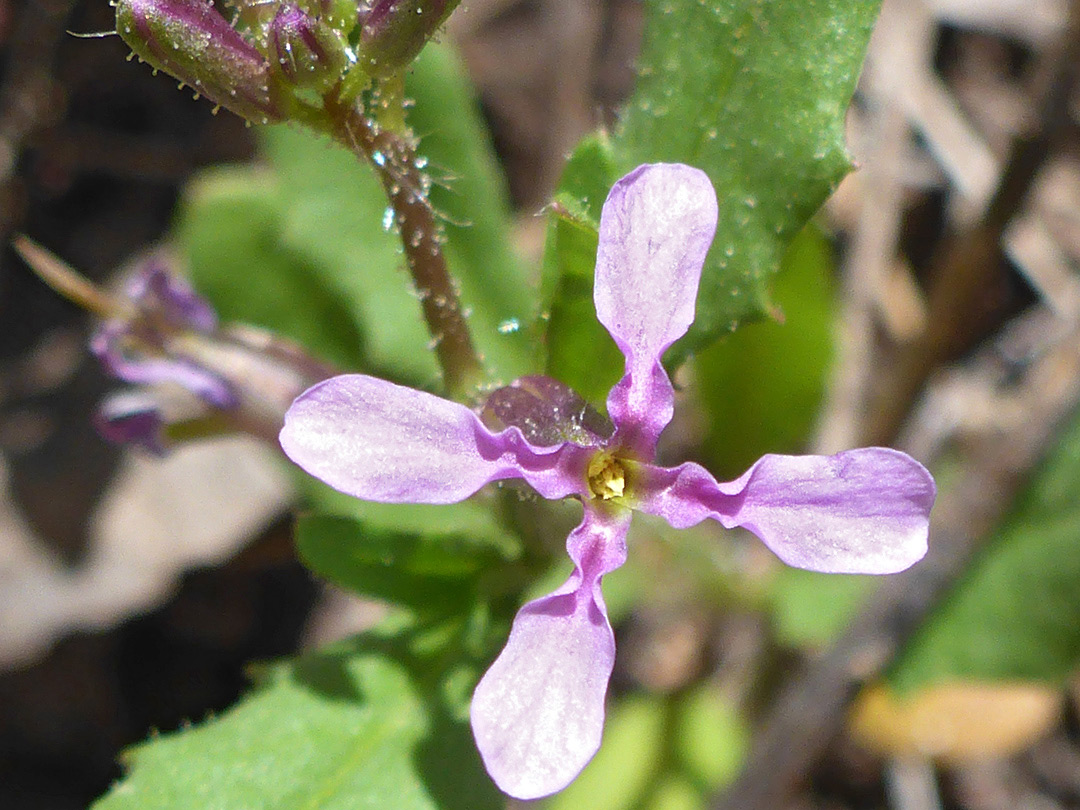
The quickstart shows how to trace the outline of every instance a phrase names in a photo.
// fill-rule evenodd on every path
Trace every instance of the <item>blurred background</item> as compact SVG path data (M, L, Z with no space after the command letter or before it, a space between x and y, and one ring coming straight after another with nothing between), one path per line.
M622 614L615 693L683 696L692 684L709 683L747 718L704 754L702 780L715 790L730 782L743 759L797 786L783 801L800 808L1080 808L1080 685L1073 672L1051 685L1024 682L991 690L961 686L905 713L886 696L863 689L851 723L840 729L856 690L886 665L951 584L963 580L977 546L991 535L1046 454L1057 448L1080 387L1080 145L1076 79L1080 64L1080 3L1055 0L886 0L849 122L849 141L860 168L839 187L801 247L824 272L815 281L785 270L777 281L778 318L795 331L805 308L815 309L809 331L780 341L777 322L748 327L699 363L723 364L731 351L793 358L814 340L826 347L765 392L793 431L788 442L828 452L861 444L892 444L931 464L951 489L935 516L935 549L918 576L880 594L831 648L864 591L859 579L823 592L814 580L790 582L767 610L755 592L772 562L753 555L721 561L738 569L740 599L659 599ZM351 633L371 622L379 610L319 584L295 561L289 532L294 494L271 449L241 438L201 443L159 459L109 445L95 435L89 419L102 395L114 387L84 350L92 321L41 283L6 246L0 254L0 809L83 808L120 776L119 751L153 732L177 728L232 705L247 683L245 666ZM187 181L204 166L257 160L253 129L132 60L118 37L76 38L112 29L112 10L105 2L0 0L0 245L25 232L101 283L166 236ZM637 0L464 0L444 34L464 55L518 212L519 251L539 260L548 202L568 152L586 132L611 123L631 87L644 14ZM678 427L688 444L718 428L749 436L768 415L744 400L741 408L703 400ZM617 713L608 737L630 740L652 720L631 699ZM817 694L836 722L819 721L796 701ZM733 470L763 450L748 443L725 457ZM729 807L770 807L769 798L733 793ZM1048 594L1013 582L1010 597L1038 601ZM599 806L581 792L557 807ZM1080 544L1079 521L1064 528L1064 542ZM643 554L637 575L668 558ZM1058 483L1066 503L1074 474L1065 472ZM765 729L755 746L748 741L758 718ZM806 757L777 755L777 740ZM1076 638L1061 657L1076 664ZM786 682L792 702L775 701ZM671 574L668 594L686 584Z

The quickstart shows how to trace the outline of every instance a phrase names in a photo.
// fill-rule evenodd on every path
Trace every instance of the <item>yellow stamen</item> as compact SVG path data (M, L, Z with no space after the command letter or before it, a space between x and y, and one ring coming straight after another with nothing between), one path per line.
M606 452L600 452L590 461L587 471L587 478L590 490L594 496L606 500L623 496L626 483L626 474L624 468L619 462Z

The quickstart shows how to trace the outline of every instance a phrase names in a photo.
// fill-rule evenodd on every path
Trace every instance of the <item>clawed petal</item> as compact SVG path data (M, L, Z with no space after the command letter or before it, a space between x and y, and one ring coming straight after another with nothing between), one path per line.
M717 201L711 182L702 170L679 164L642 165L614 184L603 207L600 225L594 296L598 317L629 358L649 363L686 332L693 320L698 283L705 257L714 235L717 219Z
M672 387L659 361L664 351L686 332L692 322L702 266L716 229L717 200L709 178L698 169L678 164L657 164L640 166L615 184L602 208L594 290L597 315L626 356L626 377L609 394L608 411L619 429L619 442L650 458L658 435L670 420L673 408Z
M605 696L615 657L614 639L600 588L601 576L626 561L625 535L631 518L627 509L602 514L587 504L584 521L569 535L567 546L576 567L570 579L554 593L525 605L516 616L507 645L480 682L472 700L471 717L474 736L488 772L503 791L522 800L541 797L561 790L578 775L599 748L603 728Z
M303 469L338 490L362 499L382 502L449 503L463 500L491 481L510 478L524 478L545 497L556 498L585 491L584 474L588 451L573 444L536 448L526 442L516 427L494 434L465 406L416 390L363 375L342 375L315 385L296 399L286 414L279 440L286 454Z
M678 529L712 516L728 528L742 526L757 535L783 562L796 567L831 573L885 574L904 570L923 557L927 549L929 514L937 491L932 478L923 466L902 452L886 448L864 448L828 457L765 455L737 481L718 484L706 470L692 463L669 470L643 465L638 475L639 483L636 493L640 510L661 516Z

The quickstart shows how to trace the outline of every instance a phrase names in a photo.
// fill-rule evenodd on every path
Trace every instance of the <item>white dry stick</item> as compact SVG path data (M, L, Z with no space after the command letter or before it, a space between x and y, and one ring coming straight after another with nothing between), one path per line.
M1017 265L1027 280L1064 325L1073 325L1080 316L1080 281L1062 250L1042 220L1034 214L1029 214L1013 220L1007 228L1004 239L1006 252Z
M906 147L913 127L918 130L957 194L951 212L953 220L968 225L983 214L997 186L1002 167L985 140L970 123L945 85L934 73L929 61L935 18L924 0L886 0L871 44L863 90L871 108L868 135L862 140L872 151L864 156L862 206L845 266L845 298L839 360L824 412L816 446L820 452L831 452L858 443L859 421L873 363L872 329L878 312L892 337L903 341L919 323L917 290L906 266L896 260L896 242L902 216L901 197L904 186L894 167L902 165L900 150ZM1031 268L1032 282L1040 289L1040 280L1061 279L1058 269L1049 265L1052 254L1038 232L1046 229L1036 222L1010 240L1011 254ZM1059 15L1047 11L1048 18L1059 23Z
M973 127L944 83L928 70L916 70L911 81L898 84L899 96L913 126L920 131L928 147L959 194L953 198L951 212L954 223L969 226L983 215L999 182L1003 167L979 132ZM1006 231L1004 249L1039 294L1057 314L1070 323L1077 316L1080 286L1060 247L1036 211L1014 221ZM1044 13L1057 27L1050 32L1060 34L1060 26L1064 24L1064 4L1050 12L1048 3L1036 3L1033 12ZM1015 0L1002 0L994 5L1021 7Z
M966 203L961 217L969 224L981 215L996 187L1001 165L981 136L971 125L942 81L927 71L920 70L912 81L899 84L899 100L914 126L920 130L931 152Z
M891 810L941 810L942 806L932 762L927 756L907 756L892 758L885 766L885 786Z

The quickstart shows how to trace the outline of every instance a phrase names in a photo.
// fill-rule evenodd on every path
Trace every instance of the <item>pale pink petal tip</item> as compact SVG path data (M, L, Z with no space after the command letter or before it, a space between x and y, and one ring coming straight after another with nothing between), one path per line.
M594 292L597 315L625 353L631 365L646 368L659 359L664 350L685 333L692 322L702 266L714 235L718 214L716 194L707 174L695 168L679 164L652 164L638 167L615 184L604 204L600 225Z
M738 480L719 484L708 471L693 462L669 469L647 466L642 469L637 509L665 518L675 528L687 528L709 517L729 528L740 526L753 532L784 562L795 567L830 573L886 574L904 570L920 560L927 551L930 512L937 493L932 475L917 461L904 453L888 448L863 448L826 456L765 455Z
M615 657L615 645L600 586L602 576L623 564L626 558L625 536L630 522L630 510L601 510L586 504L582 523L568 536L567 549L575 565L574 573L558 591L525 605L516 616L507 645L480 682L474 694L471 713L474 736L488 772L503 791L516 798L529 799L550 795L569 785L599 749L603 729L605 696Z

